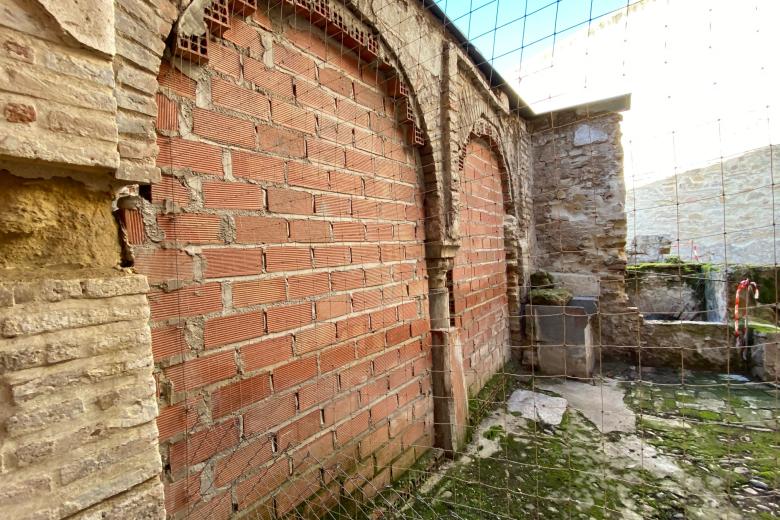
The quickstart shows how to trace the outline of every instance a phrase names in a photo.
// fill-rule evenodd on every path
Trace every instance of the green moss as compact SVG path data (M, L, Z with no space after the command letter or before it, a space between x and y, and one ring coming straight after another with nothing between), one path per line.
M637 426L641 437L664 453L671 454L688 463L683 466L690 475L705 481L715 475L724 487L720 492L730 494L738 492L740 487L753 477L759 477L775 488L780 482L780 470L777 464L777 445L780 438L777 431L748 429L743 424L763 415L771 416L778 411L770 412L776 405L775 396L756 386L731 383L723 388L704 384L713 378L695 374L689 381L696 390L686 390L684 396L691 405L699 399L720 399L726 409L721 412L699 409L683 404L677 411L666 405L663 414L668 420L660 420L650 416L639 416ZM647 394L648 388L638 387L630 389L626 397L626 403L639 412L636 404L638 397ZM679 387L660 390L659 395L671 394L681 398ZM690 401L688 392L695 392L696 399ZM665 401L672 399L666 396Z
M749 329L754 332L771 334L772 333L780 333L780 327L777 326L771 323L768 323L755 318L749 320Z
M486 458L473 458L467 463L457 463L428 495L417 497L403 518L422 518L426 519L455 518L474 520L517 518L613 518L616 511L637 507L654 510L660 507L656 494L662 486L661 480L643 469L630 469L612 464L612 459L603 452L601 436L594 426L577 413L569 412L554 433L544 429L537 423L529 421L523 432L515 432L499 437L500 450L496 455ZM680 512L684 507L675 497L664 500L664 508Z
M645 263L641 263L628 265L626 269L629 274L636 272L638 273L647 272L679 273L683 275L692 275L701 274L703 270L702 266L705 264L693 263L677 263L655 262L649 262Z
M499 438L504 437L506 433L501 425L493 425L483 433L484 437L490 440L495 440Z
M471 441L475 429L489 413L493 411L496 407L497 403L505 402L514 390L522 386L519 378L511 376L520 372L520 368L514 361L510 361L501 368L483 387L477 395L469 397L468 405L469 417L469 425L467 429L465 442L467 443Z
M419 476L429 474L425 468L418 470L418 478L401 490L394 489L372 502L382 511L364 507L352 515L339 518L425 519L456 518L464 520L488 520L534 518L618 518L627 509L644 518L667 519L678 517L695 518L707 511L713 496L739 496L741 487L751 478L761 478L773 488L780 486L780 471L777 464L778 431L749 430L742 425L723 424L722 419L736 416L739 411L761 414L778 405L773 390L733 382L716 385L723 380L718 374L703 374L685 374L686 385L641 383L630 385L624 400L635 410L641 405L651 405L660 410L652 415L637 417L637 435L645 446L649 443L686 473L684 480L663 478L637 464L633 455L614 455L605 445L618 446L628 434L614 432L603 435L578 412L568 411L559 426L553 429L532 421L519 421L509 428L496 425L484 431L484 437L498 442L499 450L484 459L475 454L457 461L423 494ZM527 386L508 365L469 401L473 421L479 422L514 390ZM694 403L702 399L722 401L727 409L721 413L697 408ZM712 495L694 493L685 482L702 481ZM763 518L745 511L744 518ZM394 499L393 507L381 507ZM405 502L398 503L399 494Z
M553 277L548 273L544 271L538 271L530 274L530 282L532 288L553 288Z
M572 300L573 295L569 290L561 288L556 289L534 289L529 292L529 302L534 305L544 305L565 306Z

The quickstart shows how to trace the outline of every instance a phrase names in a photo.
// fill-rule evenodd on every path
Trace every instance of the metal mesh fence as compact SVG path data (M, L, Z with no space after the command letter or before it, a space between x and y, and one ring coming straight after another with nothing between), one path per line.
M470 0L349 2L216 0L207 4L205 34L173 34L160 72L157 129L162 182L142 190L145 234L134 239L135 267L150 276L153 339L160 407L159 425L168 515L174 518L770 518L780 514L778 469L777 280L772 102L762 86L738 82L741 98L723 99L721 91L701 92L712 111L701 119L678 121L675 84L689 81L684 69L741 52L740 40L772 42L765 26L776 6L760 1L739 7L713 2ZM727 143L743 129L732 121L753 87L761 99L745 102L743 126L753 133L741 150ZM757 78L775 78L771 56L750 47ZM622 141L618 96L637 89ZM457 112L493 110L486 122L446 117L449 102ZM450 229L452 256L431 253L443 228ZM648 55L656 59L654 88L643 84ZM716 81L729 71L704 66L694 73ZM457 95L473 82L482 98ZM462 434L448 447L443 430ZM453 75L446 93L434 81ZM744 153L765 148L767 152L743 161ZM450 171L447 188L441 187L441 168Z

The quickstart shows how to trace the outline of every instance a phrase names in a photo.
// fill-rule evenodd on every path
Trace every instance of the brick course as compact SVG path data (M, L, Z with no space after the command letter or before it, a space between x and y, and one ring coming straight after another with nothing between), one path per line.
M467 387L473 392L479 390L484 384L505 362L509 342L506 262L504 244L504 199L500 158L483 139L474 139L467 145L463 171L461 175L461 201L460 212L462 244L456 255L452 274L453 284L451 295L452 323L459 331L463 352L463 364Z
M287 502L272 493L290 479L287 452L300 461L313 445L326 457L369 457L384 450L385 467L413 445L401 441L412 430L432 434L430 385L429 328L412 325L427 320L427 286L422 244L424 237L417 153L405 143L400 123L387 116L381 133L370 128L372 114L387 109L382 80L366 84L356 60L329 45L322 34L285 31L290 41L273 45L273 67L262 57L269 25L248 17L210 45L213 56L198 87L171 72L160 111L170 111L173 104L192 113L192 130L173 128L170 115L162 118L159 160L167 183L153 187L153 204L166 249L146 237L137 269L150 273L153 284L172 280L182 286L158 286L150 295L161 386L172 390L161 397L162 452L172 471L164 476L172 507L194 513L221 499L200 497L198 487L185 486L186 466L206 464L215 478L208 497L234 493L241 511L272 501L278 515L306 497ZM308 463L295 466L291 486L304 495L319 488L319 473L311 481ZM183 413L184 403L208 403L208 414ZM194 106L195 90L204 87L210 96L207 104ZM186 211L168 213L167 199L180 205ZM389 389L410 381L414 383L391 395ZM416 405L427 412L413 414Z

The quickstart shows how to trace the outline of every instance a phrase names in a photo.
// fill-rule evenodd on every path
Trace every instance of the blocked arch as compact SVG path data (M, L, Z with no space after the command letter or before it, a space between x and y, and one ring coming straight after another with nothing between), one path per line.
M181 403L176 403L164 408L162 414L167 416L161 423L169 428L161 432L161 442L163 438L171 440L163 451L170 447L170 455L168 459L168 467L174 466L171 471L176 474L175 478L167 478L166 496L176 509L177 514L181 511L200 511L207 510L211 513L230 507L231 503L230 497L219 495L207 501L204 499L199 502L195 499L191 505L190 501L194 498L190 496L193 489L197 489L197 482L193 483L181 478L182 473L189 466L200 462L202 458L208 456L199 452L199 446L208 442L211 437L218 437L221 442L223 438L227 439L224 449L220 447L220 453L217 453L218 465L228 462L234 458L238 459L243 453L245 446L241 445L238 451L225 455L229 451L233 449L232 445L228 446L235 433L232 422L223 420L227 415L238 415L243 417L242 426L246 432L247 424L256 430L252 430L252 436L260 431L260 424L263 419L261 412L267 411L259 409L249 412L249 408L261 401L253 402L254 394L265 396L268 386L264 378L265 374L258 372L266 369L258 363L258 356L251 356L251 350L258 350L262 343L244 344L243 336L237 335L237 330L246 323L232 322L228 323L228 319L238 319L249 318L251 313L265 312L265 325L270 332L271 326L271 316L266 308L261 308L264 304L254 300L260 291L252 291L248 284L254 281L241 279L222 281L225 285L229 285L231 289L229 293L220 294L218 288L214 287L214 280L205 280L209 278L230 278L232 275L222 273L213 277L207 273L202 276L203 280L193 280L193 282L208 281L208 283L198 284L198 283L168 292L155 291L149 296L152 303L152 314L154 320L156 312L159 316L159 308L165 312L165 308L175 309L178 302L172 305L168 305L178 298L177 294L184 298L208 298L207 304L211 305L208 311L201 312L207 316L199 316L187 323L187 333L191 332L192 328L199 326L192 323L202 318L205 320L203 337L199 338L196 333L194 338L191 334L187 337L173 337L178 334L172 327L168 327L169 323L162 319L159 323L155 323L154 331L160 337L170 333L171 338L164 337L166 344L168 340L181 342L186 340L195 351L200 346L197 342L201 342L206 352L200 351L198 357L188 358L180 364L181 360L172 355L170 360L165 360L160 363L161 370L172 385L173 391L177 391L177 385L181 386L187 384L185 376L178 376L179 372L186 375L186 367L180 367L189 363L193 370L200 370L194 365L204 360L210 361L219 366L220 370L225 370L230 381L226 385L222 385L223 381L208 380L194 383L195 391L189 396L197 400L199 388L208 388L209 393L214 388L220 399L212 396L210 412L212 419L222 421L220 425L221 429L215 428L211 430L196 422L193 427L189 425L182 431L179 425L171 424L170 418L177 413L184 413L185 419L189 419L188 412L177 411L176 409ZM371 269L366 269L366 280L369 276L368 271L372 271L372 276L379 274L376 272L389 265L393 267L387 267L388 274L393 269L393 276L397 276L402 283L397 285L404 285L404 294L409 294L406 298L400 297L402 305L397 307L395 303L386 303L387 309L383 307L372 312L371 323L373 328L375 319L381 324L375 332L382 336L382 340L386 342L388 352L376 352L376 347L367 340L360 346L368 353L363 357L357 357L358 365L346 367L350 370L355 369L354 374L359 374L361 367L366 361L372 364L372 374L380 373L385 378L384 372L393 369L393 379L388 375L388 383L389 387L382 399L375 399L371 396L371 401L365 401L371 404L371 432L361 442L361 451L374 444L380 445L384 442L381 437L383 430L377 424L386 426L389 417L394 421L398 420L397 413L407 414L407 409L414 400L415 406L419 405L419 401L426 400L430 401L429 391L425 389L430 387L429 376L430 371L427 359L423 354L424 342L429 341L427 333L428 324L427 319L427 310L424 298L427 291L425 284L425 270L422 243L425 237L424 233L414 234L409 234L408 223L401 218L394 223L398 228L404 226L404 241L409 242L417 240L420 244L399 244L403 249L401 253L388 247L388 255L398 254L407 255L401 260L407 260L405 267L411 267L410 262L412 258L417 262L417 271L413 273L407 272L407 268L395 270L396 260L390 256L388 262L384 261L385 250L381 249L382 265L378 267L371 266ZM248 244L253 248L259 249L262 242L262 247L267 247L263 242L267 233L274 232L270 220L249 230L245 224L252 218L258 217L258 221L264 216L251 214L250 211L257 208L240 208L248 213L234 215L220 209L220 207L209 212L212 208L206 208L206 211L201 211L204 220L185 222L180 219L178 230L176 226L176 215L197 215L202 208L198 207L191 213L174 213L172 217L157 214L157 221L169 224L160 227L170 236L177 237L186 233L197 240L216 240L222 237L214 234L218 226L220 234L236 233L227 241L234 240L240 244ZM205 491L212 493L214 487L234 486L239 498L237 506L243 511L252 508L255 499L259 500L258 510L268 508L278 511L282 510L286 512L288 508L294 508L297 504L292 502L291 497L298 496L293 492L306 493L306 489L298 489L294 486L307 486L311 485L302 479L285 488L276 496L272 496L266 501L267 494L264 485L273 487L271 483L266 484L261 473L251 474L254 468L247 472L248 477L244 479L244 475L230 479L230 471L215 472L216 484ZM217 185L221 186L220 179L208 177L193 185L179 183L178 179L172 180L172 176L166 175L162 183L152 186L149 192L153 203L158 205L158 210L163 198L166 194L174 201L181 197L188 202L198 204L185 192L188 190L199 191L203 192L203 200L199 201L208 205L209 194L205 193L205 189L214 189ZM430 441L433 425L433 421L425 415L425 406L420 405L419 409L420 417L414 416L414 428L407 428L391 435L393 439L402 433L406 435L404 443L408 441L408 446L417 445L422 451ZM307 328L301 335L308 334L306 341L312 343L327 340L329 333L335 330L334 334L340 337L342 324L347 331L346 334L352 334L351 329L358 330L363 323L358 319L345 323L353 318L349 318L335 323L329 321L323 324L322 335L318 332L311 334L312 330ZM284 425L284 432L277 432L279 437L274 439L274 443L282 442L291 431L295 430L296 436L299 432L308 432L310 428L315 429L312 425L312 410L306 407L308 415L300 420L296 417L294 423L290 424L285 423L288 419L274 424ZM413 204L406 204L406 208L413 211L406 213L407 220L416 219L423 220L421 215L413 210L422 211L422 194L416 196L420 191L424 192L424 188L419 157L415 157L416 161L414 171L416 175L418 191L413 199ZM283 385L293 369L286 365L279 365L279 371L274 364L272 377L274 389L281 388L285 398L290 397L290 393L285 391L297 384L307 385L310 380L303 380L293 383L288 387ZM236 379L232 368L230 356L223 356L233 343L237 345L238 355L243 364L243 369L247 371L247 363L254 364L250 370L252 376L250 379ZM292 293L294 283L297 291L308 291L309 287L301 287L301 277L296 274L293 267L293 272L288 273L282 269L273 273L273 278L287 278L288 294ZM333 372L330 372L327 377L320 377L315 384L300 388L302 391L300 395L296 394L293 401L297 402L296 406L301 406L301 403L308 403L310 386L322 385L327 387ZM362 405L356 416L346 423L339 425L338 429L347 432L354 428L359 429L362 420L368 412ZM198 258L194 272L198 272L197 264L202 255L196 244L195 248L177 255L183 262L190 262L192 257ZM214 131L220 131L221 135L205 136L207 141L219 141L224 138L229 138L230 131L225 129L225 125L213 125ZM295 335L295 355L304 360L311 359L310 351L305 351L301 357L297 350L299 343L303 344L303 340L298 338L298 329L289 331L291 335ZM230 312L237 311L229 316L220 316L220 298L226 298L232 302ZM222 167L222 156L214 154L210 163L211 171L205 173L213 173L215 178L217 173ZM402 351L398 349L398 359L401 369L406 370L403 374L397 373L392 356L388 357L384 354L393 354L396 343L406 350ZM243 163L239 164L231 152L226 153L230 158L229 163L231 164L234 178L242 176L236 173ZM382 294L382 298L392 302L400 299L394 292L397 287L393 286ZM361 304L370 307L370 303L375 296L374 294L368 295L368 290L364 296L361 291L357 290L360 294ZM252 257L252 249L240 249L248 254L238 262L257 262L257 257ZM158 116L158 123L170 122L174 126L178 125L177 119L169 117L162 117ZM166 247L160 250L155 249L153 253L174 254L178 252L172 247ZM323 437L319 437L316 441L312 442L310 448L314 450L323 450L323 443L319 442ZM268 271L269 257L267 250L260 255L265 255L263 260L259 260ZM204 263L200 263L200 268L211 269L215 264L207 258ZM334 353L340 346L331 349L332 345L327 345L326 348L332 356L343 355L343 352ZM318 244L313 244L315 268L318 267ZM411 294L415 296L413 310L407 305L402 311L400 307L409 303ZM323 410L322 421L331 420L331 412L329 408L327 412ZM198 153L206 154L211 153L206 146L198 147ZM289 165L294 162L297 164L296 159L281 159L289 162L285 167L289 178ZM177 78L187 85L186 76L175 75L167 79ZM203 294L199 295L189 291L189 287L197 287ZM192 461L182 453L192 453L199 453ZM398 313L395 317L385 313L386 310L394 310L398 308ZM415 101L412 106L419 122L419 110ZM201 403L193 407L198 409L196 413L200 414L205 405ZM188 88L192 87L188 92L196 96L194 81ZM164 149L163 154L168 153L171 145L160 144ZM303 221L299 218L282 217L288 218L290 223ZM359 332L355 337L357 341L363 342L364 339ZM165 114L165 106L161 105L159 111L160 116ZM196 119L193 125L193 133L198 135ZM205 463L210 464L214 455L210 453ZM290 204L290 211L298 211L298 206ZM339 399L346 402L349 396L338 395ZM377 475L377 479L386 478L387 470L383 474ZM187 301L186 305L192 310L196 305ZM288 300L296 300L291 296L282 303L287 307ZM351 373L344 376L345 378L360 377ZM316 413L315 421L319 426L320 415ZM236 222L236 228L230 229L230 222ZM242 199L238 202L252 204L246 199ZM223 220L219 221L214 215L219 216L221 212ZM154 267L153 263L147 259L147 266ZM406 276L413 277L408 283L404 280ZM335 287L335 281L331 277L331 287ZM327 454L317 452L317 456L323 457ZM419 353L415 349L418 342L420 343ZM366 384L365 392L371 392L374 388L368 389ZM323 498L325 500L333 498L326 494ZM408 98L413 100L413 93L410 92ZM289 349L289 345L284 344L281 348ZM412 149L412 155L416 156L419 154ZM167 161L163 158L160 165L164 165ZM402 390L398 391L399 385L405 385ZM181 83L176 83L174 87L182 87ZM280 42L275 37L274 46ZM193 150L192 159L198 154ZM389 365L387 369L381 368L385 364ZM233 404L237 395L239 402ZM338 402L339 406L345 405L345 402ZM305 146L308 154L308 139ZM332 235L335 242L335 227ZM252 312L243 312L249 307ZM266 449L266 444L261 442L262 447ZM290 233L292 236L292 224L290 224ZM301 158L301 162L305 162L307 158ZM274 484L278 488L284 484ZM313 275L321 274L322 269ZM365 261L365 263L377 263L372 261ZM253 183L245 186L252 186L257 187ZM291 186L282 186L283 190ZM311 437L305 437L307 443ZM234 466L240 463L226 464ZM248 396L241 394L248 391ZM350 451L356 446L349 446ZM353 250L351 259L355 258ZM315 311L317 315L319 320L319 311ZM323 222L317 219L312 222ZM396 384L391 381L402 381ZM406 144L404 148L412 148ZM347 279L342 283L350 283ZM255 342L255 338L247 341ZM406 360L404 356L412 356ZM320 359L320 367L324 366ZM256 441L256 437L252 437L252 441ZM208 332L211 325L212 333ZM297 364L293 370L298 370ZM213 93L214 82L211 86ZM377 228L376 233L382 232ZM177 267L176 275L180 272ZM208 143L200 143L205 145L211 145ZM421 150L425 154L425 147ZM175 283L172 287L179 287ZM262 316L258 321L262 323ZM287 335L288 331L281 331ZM301 362L302 369L306 369ZM186 433L182 439L182 432ZM196 105L193 110L199 109ZM342 377L339 373L339 382ZM353 311L355 302L353 298ZM341 421L343 417L335 420ZM228 140L227 145L232 145ZM147 241L147 246L152 244ZM278 318L276 313L273 318ZM288 364L293 365L298 361ZM198 140L191 143L199 143ZM296 193L302 193L299 189ZM390 244L391 247L398 244ZM322 318L327 321L330 318ZM315 328L321 324L315 324ZM280 331L274 331L278 335ZM267 482L273 482L270 478ZM394 278L393 282L399 281ZM272 442L268 439L267 444ZM228 339L223 338L230 335ZM273 194L278 195L279 191ZM271 217L278 217L276 214ZM165 86L170 88L170 84ZM175 101L175 96L171 98ZM226 107L231 111L231 107ZM419 225L417 229L422 229ZM169 243L164 245L174 245ZM293 244L299 246L303 244ZM367 245L367 249L372 248ZM350 335L345 337L350 339ZM329 428L331 423L327 423ZM273 309L281 308L278 306ZM326 387L322 390L327 391ZM359 318L365 315L361 314ZM263 324L258 326L262 328ZM227 359L227 365L224 364ZM282 363L287 361L278 361ZM315 85L319 85L318 81ZM171 131L175 134L175 130ZM247 161L249 159L241 159ZM270 198L268 202L270 206ZM317 203L315 200L315 208ZM417 392L419 387L419 395Z
M505 158L503 143L500 137L500 131L490 122L483 115L473 126L466 139L459 147L458 166L459 179L463 172L469 143L475 139L484 139L498 158L502 182L502 188L504 199L504 212L509 215L514 215L515 204L513 187L509 168Z
M511 338L510 323L509 281L513 279L508 261L511 254L507 249L504 221L507 214L512 215L513 205L509 175L497 132L491 124L483 119L476 123L467 140L461 147L458 159L458 187L460 194L460 205L458 215L461 234L459 238L460 246L455 256L450 285L451 324L458 329L463 353L463 365L466 387L471 394L477 393L491 377L509 358Z

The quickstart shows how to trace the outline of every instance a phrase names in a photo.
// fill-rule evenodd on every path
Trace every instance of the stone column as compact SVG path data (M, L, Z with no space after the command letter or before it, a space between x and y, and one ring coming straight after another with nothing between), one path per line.
M450 325L450 288L447 283L448 275L452 268L456 247L438 247L429 243L428 248L428 262L429 288L432 345L432 383L434 398L435 444L451 456L461 447L465 439L466 428L468 424L468 403L463 364L463 357L457 329Z

